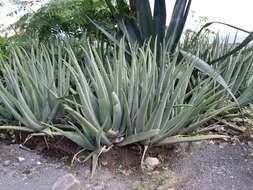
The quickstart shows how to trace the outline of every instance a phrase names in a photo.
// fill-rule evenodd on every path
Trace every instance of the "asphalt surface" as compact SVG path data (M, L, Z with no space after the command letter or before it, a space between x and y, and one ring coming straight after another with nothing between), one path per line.
M179 174L189 175L188 181L181 185L180 189L183 190L253 190L253 159L249 157L247 152L245 152L241 146L228 144L216 145L209 144L206 142L202 143L194 146L190 152L187 152L182 156L178 158L172 158L168 164L172 170Z

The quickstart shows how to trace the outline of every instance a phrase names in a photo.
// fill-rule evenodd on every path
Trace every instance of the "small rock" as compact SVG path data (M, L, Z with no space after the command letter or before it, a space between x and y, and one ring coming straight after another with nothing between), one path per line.
M124 139L124 137L120 137L116 138L114 142L117 143L119 143L123 141Z
M148 169L152 170L156 168L156 166L157 168L159 164L160 166L160 162L158 158L154 157L147 157L145 161L146 165L147 163Z
M38 165L40 165L43 164L39 161L38 160L36 164Z
M26 159L22 157L18 157L18 161L21 162L25 160Z
M66 174L66 175L59 177L54 184L52 188L52 190L79 190L81 189L81 185L79 180L75 178L76 177L71 174Z
M108 164L108 162L107 161L103 161L101 162L102 166L107 166Z
M2 164L2 165L7 167L8 166L12 163L11 162L10 160L5 160Z

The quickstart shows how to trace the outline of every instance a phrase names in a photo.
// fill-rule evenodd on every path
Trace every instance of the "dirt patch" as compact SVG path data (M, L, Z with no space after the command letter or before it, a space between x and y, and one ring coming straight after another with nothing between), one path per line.
M121 166L122 168L136 170L138 174L142 173L141 168L140 170L141 159L143 152L143 147L135 145L131 145L131 146L120 147L116 147L112 149L108 152L102 154L100 158L100 164L108 168L113 168L116 166L114 165ZM168 157L168 155L172 156L177 154L175 150L179 147L175 146L163 146L159 147L153 147L147 150L146 156L155 157L162 159L163 158Z
M94 178L90 178L90 168L89 161L83 164L75 162L73 166L69 164L73 156L79 149L67 140L58 138L54 139L40 139L36 139L25 144L31 151L24 150L17 144L5 145L7 144L0 144L0 190L12 189L13 190L24 190L28 189L35 190L49 190L57 178L67 173L72 173L81 181L83 190L116 190L120 189L125 190L166 190L170 189L179 190L219 190L236 189L251 190L253 185L253 161L248 152L246 145L231 144L220 141L207 141L190 144L186 143L172 147L171 146L157 147L153 148L148 151L147 156L157 157L162 163L156 170L151 172L140 169L140 164L142 153L141 147L135 146L129 146L121 148L115 147L108 152L101 155L98 167ZM79 157L88 155L86 153L82 153Z

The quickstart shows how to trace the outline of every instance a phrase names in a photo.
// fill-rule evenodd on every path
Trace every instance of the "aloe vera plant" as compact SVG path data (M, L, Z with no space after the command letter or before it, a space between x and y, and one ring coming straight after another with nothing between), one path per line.
M49 123L53 121L58 115L63 113L61 107L61 103L57 100L56 96L61 97L68 95L70 84L70 73L63 64L62 61L61 49L49 49L43 46L39 48L31 48L30 53L18 47L12 50L10 58L7 61L0 58L1 66L2 78L0 82L0 99L5 111L9 112L13 118L22 123L25 127L35 131L41 131L47 128L42 122ZM58 57L55 57L54 53L58 53Z
M148 45L140 46L130 45L128 51L122 39L117 48L107 47L108 54L104 54L104 49L96 45L86 43L84 47L78 47L78 57L71 47L65 47L64 57L61 49L48 49L44 47L28 52L18 48L12 52L8 62L1 60L1 69L3 77L0 83L0 92L3 108L8 110L12 115L26 127L2 126L3 129L16 129L31 132L51 129L50 135L63 135L85 149L92 152L87 159L92 157L92 175L95 170L99 155L114 146L122 146L137 143L145 147L156 146L172 143L201 140L215 138L227 138L227 136L217 135L198 135L198 128L204 123L218 115L236 108L238 104L246 105L252 101L253 86L251 74L252 70L252 52L243 51L227 60L214 64L209 76L200 72L199 79L192 86L193 68L202 66L202 70L209 69L200 64L202 60L184 52L176 51L173 57L165 48L157 55L156 46L152 47ZM62 111L61 106L71 115L69 124L63 126L55 125L54 120ZM72 91L76 96L69 96L70 81L72 81ZM126 50L131 53L131 65L127 59ZM185 58L178 61L179 53L184 54ZM157 66L157 57L165 64ZM77 58L82 54L82 59ZM224 51L228 51L224 45ZM40 133L33 135L44 135Z
M151 42L149 45L153 48L157 46L156 50L160 53L160 45L165 44L166 49L171 53L173 53L177 47L181 38L183 31L189 12L192 0L176 0L174 6L170 21L168 26L166 26L166 0L154 0L154 10L152 14L150 2L148 0L129 0L129 2L122 0L116 0L114 4L111 0L105 0L105 1L117 23L118 28L119 32L118 36L125 37L128 42L129 43L133 44L137 43L141 45L146 44L151 38ZM232 49L228 52L215 59L211 60L212 63L225 59L229 56L237 52L247 46L253 39L253 32L251 32L235 26L221 22L214 21L205 24L199 31L192 42L195 47L196 45L196 40L204 29L209 26L213 24L220 24L239 30L248 34L248 36L237 46ZM120 42L113 36L115 35L108 33L105 29L98 25L93 21L89 18L88 18L96 27L110 39L116 43Z
M220 24L237 30L243 32L249 35L238 45L235 45L236 40L236 36L235 35L235 40L233 46L228 49L230 50L222 54L218 57L209 61L210 65L211 64L218 62L227 58L232 55L236 54L239 51L246 48L247 50L247 46L253 39L253 34L252 30L251 32L241 28L237 27L233 25L217 21L212 21L214 22L209 22L207 23L203 26L201 28L198 32L194 37L192 41L194 47L195 45L197 40L202 31L206 28L213 24ZM228 36L226 39L228 40ZM214 42L214 44L218 44L216 43ZM230 47L228 46L224 45L227 47ZM249 48L249 49L253 50L250 48Z
M121 37L125 36L128 42L132 44L139 43L141 46L151 39L150 47L154 47L158 41L158 51L161 44L166 43L166 47L169 52L174 52L176 48L182 34L183 30L189 11L191 3L191 0L177 0L175 3L171 18L170 23L168 27L166 25L166 4L165 0L154 0L154 11L152 15L152 13L150 4L149 0L134 1L133 0L128 3L123 0L116 0L116 5L113 4L111 0L105 0L105 1L117 23L118 28L120 32ZM98 29L114 42L118 41L113 35L109 33L104 29L88 18L92 22L96 25Z
M220 75L230 89L232 94L238 99L238 105L246 105L252 102L251 92L252 88L252 69L253 58L252 47L247 47L240 50L233 55L229 55L226 59L222 59L217 62L212 62L212 60L216 60L223 56L227 54L233 49L237 48L236 37L234 39L232 43L231 43L228 35L225 39L221 40L219 35L216 35L212 43L207 43L203 44L203 43L198 44L193 48L188 50L193 51L192 54L198 54L199 59L203 61L203 62L207 64L211 64L213 69ZM203 73L199 72L195 72L192 77L193 85L199 83L204 77ZM187 46L187 44L183 44L183 46ZM186 42L190 42L187 39Z
M131 46L132 63L131 66L127 63L124 44L122 40L118 51L113 50L112 56L102 57L99 51L91 46L82 49L85 55L84 64L80 64L72 50L68 49L69 59L66 63L75 82L75 87L78 95L75 101L69 104L70 100L66 99L64 107L74 120L67 131L51 126L55 130L75 142L79 145L88 150L92 151L91 156L93 159L93 173L94 173L98 157L102 152L107 151L109 147L116 146L124 146L129 144L138 143L146 146L158 146L163 144L214 138L224 138L227 136L183 136L190 134L205 122L217 115L230 109L230 106L218 107L227 99L227 90L216 91L219 86L213 89L212 85L216 83L212 77L208 77L192 89L188 89L189 83L194 66L194 62L190 65L184 61L177 62L178 52L172 60L168 51L163 51L160 57L166 64L162 67L158 67L156 63L157 58L155 53L150 49L145 47L139 48L135 46ZM222 95L225 97L218 100L216 99ZM85 69L79 66L85 64Z
M150 2L146 0L137 1L133 0L128 3L123 0L116 0L116 5L113 4L111 0L105 0L114 17L117 21L117 24L120 31L121 37L127 40L127 45L126 52L129 57L133 56L129 51L129 44L137 44L141 46L145 45L150 47L152 51L156 51L157 60L156 62L160 67L165 62L161 62L159 56L165 50L169 52L172 56L178 46L187 18L191 4L191 0L176 0L170 20L170 24L166 27L166 4L165 0L154 0L154 10L153 15L151 9ZM188 59L190 64L194 61L196 62L195 67L202 72L213 77L215 72L217 80L229 93L235 99L234 95L224 80L209 64L202 60L194 54L191 55L191 52L185 52L184 49L181 49L178 61L179 63L182 58ZM253 34L250 34L246 40L240 44L240 46L225 55L221 55L217 60L225 58L238 50L238 48L242 48L249 43ZM88 18L101 31L116 44L119 44L119 40L115 38L112 34L110 34L104 29ZM192 48L199 49L198 47L194 47Z

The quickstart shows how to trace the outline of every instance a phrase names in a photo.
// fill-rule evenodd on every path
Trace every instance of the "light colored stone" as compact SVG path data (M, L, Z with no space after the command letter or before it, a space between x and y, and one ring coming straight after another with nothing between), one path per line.
M37 161L37 165L41 165L42 163L39 161Z
M11 162L10 160L6 160L1 164L4 166L8 166L12 163Z
M123 141L124 139L124 137L119 137L115 139L114 143L119 143Z
M52 188L52 190L79 190L81 189L81 185L79 180L75 178L76 177L71 174L66 174L66 175L59 177L54 184Z
M145 162L147 165L149 169L154 169L160 165L160 162L158 158L154 157L147 157L145 160Z
M108 164L108 162L107 161L103 161L101 162L102 166L107 166Z
M21 162L25 160L26 159L22 157L18 157L18 161Z

